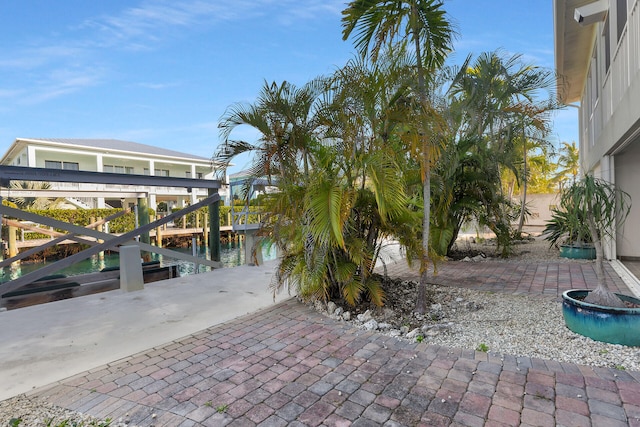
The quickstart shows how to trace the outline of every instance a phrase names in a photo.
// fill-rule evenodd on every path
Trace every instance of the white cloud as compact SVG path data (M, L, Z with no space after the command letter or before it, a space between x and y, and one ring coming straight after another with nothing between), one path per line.
M97 85L102 81L104 72L98 68L87 68L83 69L59 69L53 70L42 80L38 82L27 91L24 95L20 97L19 103L31 105L41 103L68 94L73 93L85 88Z
M161 90L174 87L178 87L182 85L182 83L176 82L159 83L147 82L140 82L142 83L138 83L138 86L149 89L154 90Z

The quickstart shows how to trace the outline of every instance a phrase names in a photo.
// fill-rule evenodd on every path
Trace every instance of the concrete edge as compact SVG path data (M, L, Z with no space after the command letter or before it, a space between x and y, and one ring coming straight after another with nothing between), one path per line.
M614 260L609 260L610 264L614 270L621 278L625 284L636 298L640 298L640 280L632 273L628 269L621 261L616 259Z

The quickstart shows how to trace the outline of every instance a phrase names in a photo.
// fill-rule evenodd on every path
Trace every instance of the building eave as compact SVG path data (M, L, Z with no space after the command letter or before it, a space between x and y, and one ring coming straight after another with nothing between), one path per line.
M557 91L559 100L565 104L576 102L581 100L588 73L591 57L599 26L595 24L583 26L576 21L574 15L576 9L591 3L595 0L553 0L554 14L554 28L555 62L558 76L557 81Z

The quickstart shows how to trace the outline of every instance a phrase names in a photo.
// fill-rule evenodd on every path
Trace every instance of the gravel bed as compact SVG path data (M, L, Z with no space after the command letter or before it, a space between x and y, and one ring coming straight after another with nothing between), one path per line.
M124 427L128 425L123 422L109 423L81 413L72 411L56 406L50 404L42 399L34 397L28 397L24 395L20 395L13 398L5 400L0 402L0 426L19 427L97 427Z
M316 309L344 322L345 317L355 326L361 329L372 330L403 340L415 341L454 348L483 350L498 356L506 355L521 356L624 370L640 371L640 347L630 347L599 342L570 331L565 325L560 302L554 298L541 296L535 297L483 292L466 289L440 286L430 287L433 302L425 316L388 309L369 309L358 314L357 310L351 311L344 307L316 303ZM415 292L406 292L408 305L413 307ZM415 288L414 282L403 282L395 287Z
M450 314L450 320L453 324L451 330L433 337L433 342L444 346L469 349L475 349L483 343L491 353L532 357L579 364L640 371L640 348L602 343L572 332L565 325L562 314L561 303L551 298L491 294L468 291L462 291L462 298L482 307L478 310L458 310Z
M316 308L336 319L344 320L345 316L357 327L376 331L402 339L462 349L486 349L490 354L521 356L624 370L640 371L640 347L630 347L599 342L570 331L566 326L562 314L562 304L555 297L538 295L534 296L492 293L448 286L429 286L430 309L423 317L412 312L415 305L416 283L409 281L392 281L384 286L388 299L385 309L374 308L368 305L352 308L338 302L336 306L315 303ZM495 246L489 241L476 242L474 238L460 239L457 244L458 258L473 262L497 261L538 263L548 261L567 263L589 263L595 261L560 258L558 249L550 249L547 241L538 237L515 245L513 255L507 259L496 257Z

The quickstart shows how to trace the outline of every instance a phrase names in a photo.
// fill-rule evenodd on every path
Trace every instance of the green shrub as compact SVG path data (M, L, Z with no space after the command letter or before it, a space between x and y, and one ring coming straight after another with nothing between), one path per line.
M29 212L46 217L80 226L86 226L90 224L92 219L104 218L122 211L122 209L64 209L42 210L29 210ZM135 226L135 216L134 212L129 212L109 222L109 231L112 233L125 233L133 230ZM25 239L31 240L33 239L48 238L48 235L36 233L29 233L25 235ZM150 215L155 217L155 210L149 209ZM59 229L54 230L66 234L66 230Z

